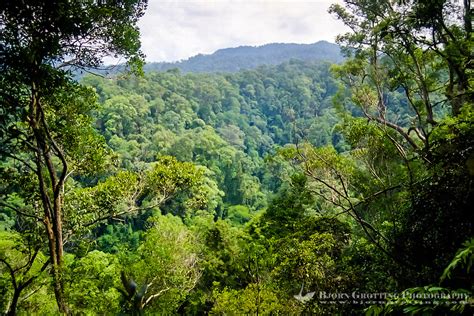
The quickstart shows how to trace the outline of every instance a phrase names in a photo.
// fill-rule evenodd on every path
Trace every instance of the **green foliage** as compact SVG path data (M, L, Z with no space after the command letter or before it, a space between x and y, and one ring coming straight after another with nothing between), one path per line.
M334 273L335 265L334 258L330 257L334 250L335 246L335 241L331 234L327 233L314 233L307 240L303 240L296 238L286 238L279 243L280 261L277 267L273 272L277 281L282 287L289 283L287 286L298 284L305 282L306 288L323 289L328 288L327 284L332 283L330 275Z
M105 252L114 254L118 253L122 251L133 251L137 249L140 241L141 231L134 230L130 222L128 225L120 224L111 225L107 225L104 232L96 240L97 244L97 248Z
M157 163L153 164L151 169L146 173L145 184L145 191L153 197L153 200L161 204L177 194L178 190L186 190L196 186L203 179L203 170L197 168L193 163L185 162L179 162L176 158L169 156L158 157Z
M259 284L252 283L242 290L234 290L225 288L221 291L214 291L213 296L216 301L210 313L212 315L227 315L231 313L235 314L270 315L277 313L282 310L282 305L277 295L269 289Z
M462 288L454 289L431 285L406 289L396 297L388 299L386 305L380 306L371 306L365 310L367 315L376 315L393 313L399 311L409 315L441 313L446 314L466 314L472 311L472 298L473 288L471 282L468 289ZM453 270L457 268L462 268L462 274L472 280L472 273L470 270L474 256L473 253L473 238L466 241L461 249L459 249L456 255L446 268L440 278L440 284L451 278Z
M198 229L204 246L203 253L204 255L201 262L201 266L203 270L203 281L208 290L214 282L218 282L220 286L230 285L235 287L239 282L239 278L243 275L242 266L242 255L243 251L242 246L244 241L242 232L235 227L232 227L228 221L218 220L217 222L207 223L203 223L195 228ZM201 225L206 225L203 228Z
M321 302L316 293L402 293L385 304L368 308L366 314L396 313L423 314L471 313L471 308L441 298L437 306L419 303L416 296L472 294L472 202L473 161L472 34L471 16L453 1L382 1L346 1L346 8L336 4L330 10L354 31L338 37L350 58L341 65L293 60L278 65L225 74L182 74L177 69L136 78L117 74L109 78L86 76L81 79L84 86L72 80L70 70L98 66L105 55L112 52L126 57L140 73L141 60L136 23L147 4L143 1L126 1L122 3L24 1L20 4L7 1L1 14L0 95L0 290L2 311L14 313L142 314L356 314L368 305L334 305Z
M463 243L463 247L459 250L454 258L445 269L440 279L441 284L445 279L450 279L453 272L456 268L461 268L466 271L467 274L469 274L474 260L474 239L470 239Z
M232 205L234 206L229 206L227 210L227 217L230 221L236 225L240 225L244 224L250 220L252 216L250 212L249 208L243 205Z
M173 209L172 213L184 216L190 207L195 210L202 209L206 210L213 204L209 201L220 194L213 182L204 176L204 169L200 168L189 162L179 162L174 157L163 156L153 163L144 172L121 171L92 187L76 188L69 193L65 202L65 211L68 216L67 226L74 232L86 231L107 219L133 215L137 213L162 207L165 211L177 204L171 199L181 199L183 210Z
M98 108L97 100L97 96L91 88L85 87L75 83L69 83L52 95L45 96L43 101L48 110L45 114L50 128L52 132L52 136L56 142L63 144L62 149L67 156L70 170L76 175L87 174L93 174L104 170L110 162L111 154L110 150L106 145L102 136L94 129L92 113Z
M168 314L175 313L190 291L194 288L200 277L200 269L198 265L199 246L190 230L184 225L179 217L168 215L164 216L153 217L148 220L150 227L145 234L143 243L141 243L136 252L125 253L123 257L122 262L127 272L137 284L139 292L128 298L127 308L129 312L145 309L153 313Z
M140 74L144 56L140 51L139 33L137 23L146 8L146 0L120 2L74 1L5 1L0 10L0 48L0 161L15 160L23 165L22 175L30 175L35 181L22 183L15 189L31 199L23 200L28 210L2 201L2 205L15 212L21 223L25 217L30 222L43 223L36 226L33 234L37 240L47 236L48 251L55 296L60 313L70 313L64 297L63 271L65 237L73 231L64 231L66 213L63 208L67 179L73 175L89 175L102 169L107 165L109 152L102 139L92 126L91 112L96 104L94 92L90 89L82 87L73 80L71 70L100 67L104 57L111 55L125 57L133 71ZM30 281L16 286L12 280L15 290L8 314L15 315L19 297ZM30 247L32 253L38 254L41 247L40 243ZM76 218L72 218L72 230L84 229L76 224ZM12 192L1 190L2 197ZM34 263L25 265L30 270ZM20 227L19 232L29 231Z
M340 268L342 272L348 291L352 288L355 288L362 293L369 293L376 292L383 288L386 292L396 291L397 287L395 275L398 268L397 264L378 250L376 245L363 237L358 238L354 238L346 249L343 250L342 263Z
M265 192L270 189L276 191L278 185L268 181L273 175L268 171L261 171L264 167L263 158L277 144L282 145L302 137L316 145L339 144L340 140L333 129L337 121L336 114L331 108L331 96L337 89L337 85L329 72L329 64L293 61L283 65L272 67L262 67L257 70L229 75L183 75L178 72L150 73L144 78L138 79L124 78L119 76L106 80L89 77L82 78L84 83L93 86L98 93L102 106L96 113L99 129L106 139L110 147L119 155L121 166L127 169L141 170L145 164L153 161L156 154L174 156L180 161L194 162L208 168L212 173L211 177L224 194L223 203L245 205L253 210L266 208Z
M128 171L122 171L110 177L93 187L79 188L73 190L67 197L65 203L65 212L68 216L67 225L74 231L89 230L91 225L96 225L107 218L121 215L134 211L136 194L140 187L138 175Z
M0 292L3 298L4 298L0 304L0 308L5 311L11 311L11 304L19 304L18 308L28 310L27 308L35 305L34 301L46 291L47 285L50 281L47 272L44 271L48 260L46 256L37 249L34 249L34 243L15 231L0 231ZM23 289L34 294L38 291L38 295L30 295L21 293ZM54 309L54 304L52 307L48 305L43 310L47 310L48 307ZM14 303L14 299L19 300Z
M107 314L111 313L116 315L120 310L120 293L117 289L120 281L120 267L118 257L95 250L90 252L84 257L75 259L69 258L70 262L66 271L66 293L71 309L78 313L88 315ZM99 304L96 302L107 302L107 304Z

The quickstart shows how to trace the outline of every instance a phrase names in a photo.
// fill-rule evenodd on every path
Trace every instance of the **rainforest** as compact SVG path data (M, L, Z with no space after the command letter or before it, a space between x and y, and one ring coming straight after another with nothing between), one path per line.
M331 6L329 12L351 30L337 37L337 45L323 42L308 45L273 44L260 47L229 48L212 55L201 55L182 62L144 65L138 22L146 11L147 1L5 0L0 6L0 310L5 315L270 315L473 315L474 216L472 211L474 171L474 64L473 11L470 1L438 0L345 0ZM126 63L112 71L103 71L106 56L122 56Z

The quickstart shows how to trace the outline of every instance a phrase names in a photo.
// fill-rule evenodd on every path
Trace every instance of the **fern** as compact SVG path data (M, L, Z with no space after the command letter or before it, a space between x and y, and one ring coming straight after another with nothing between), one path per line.
M474 261L474 238L472 238L463 243L463 248L459 250L454 258L446 268L443 273L439 281L442 282L447 279L450 279L452 273L459 265L466 269L467 273L469 273L471 268Z

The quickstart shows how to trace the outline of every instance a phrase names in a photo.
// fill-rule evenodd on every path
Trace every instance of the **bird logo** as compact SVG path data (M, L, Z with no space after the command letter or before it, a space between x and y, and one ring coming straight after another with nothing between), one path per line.
M311 300L313 297L315 293L316 292L309 292L304 295L303 296L304 280L303 282L300 291L297 295L293 295L295 296L293 297L304 304Z

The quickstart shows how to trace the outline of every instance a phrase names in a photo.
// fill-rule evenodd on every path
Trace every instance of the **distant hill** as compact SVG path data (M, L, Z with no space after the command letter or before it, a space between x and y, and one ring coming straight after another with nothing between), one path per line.
M320 41L312 44L299 44L277 43L268 44L260 46L243 46L232 48L221 49L209 55L200 54L178 62L150 62L145 64L144 68L145 72L156 71L161 72L173 69L178 69L184 73L231 73L240 71L253 69L263 65L278 65L291 60L312 61L327 61L333 63L338 63L344 60L338 45L324 41ZM116 74L125 70L124 65L118 65L110 69L99 70L95 69L88 71L73 71L74 76L78 81L88 72L99 74L107 76Z
M172 63L163 62L159 63L147 63L145 66L145 71L165 71L170 69L177 68L184 72L194 72L198 73L209 72L235 72L246 69L252 69L262 65L276 65L292 59L296 59L306 61L327 61L337 63L343 60L339 46L325 41L321 41L311 44L294 44L274 43L256 47L250 46L243 46L232 48L221 49L209 55L200 54L183 61Z

